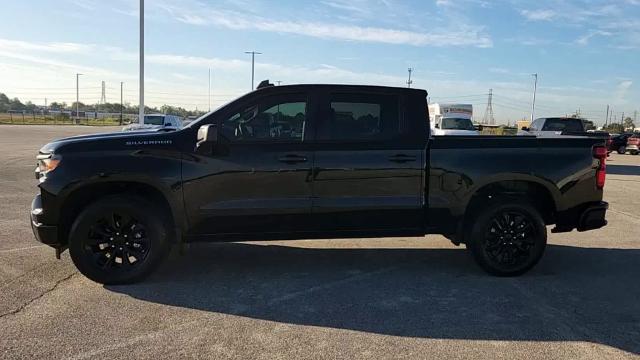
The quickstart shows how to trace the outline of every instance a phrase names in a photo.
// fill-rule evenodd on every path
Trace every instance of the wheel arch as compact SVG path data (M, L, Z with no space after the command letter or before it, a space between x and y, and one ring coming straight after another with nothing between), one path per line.
M525 198L537 209L547 225L555 223L558 209L558 203L553 191L540 182L530 179L520 179L516 180L503 180L485 183L470 195L464 213L465 222L469 220L475 212L479 211L484 204L497 198L511 197L520 199Z
M88 184L77 187L67 194L60 207L59 238L66 243L72 226L75 220L82 211L89 205L103 198L116 195L126 195L140 197L150 201L160 209L167 218L163 220L170 224L170 229L175 230L173 236L170 236L170 241L175 242L179 241L181 234L180 217L175 205L172 205L169 199L161 190L154 186L146 183L131 181L110 181Z

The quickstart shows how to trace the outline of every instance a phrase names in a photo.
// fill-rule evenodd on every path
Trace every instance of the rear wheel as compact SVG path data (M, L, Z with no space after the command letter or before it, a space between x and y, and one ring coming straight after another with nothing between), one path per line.
M144 199L136 197L114 196L96 201L82 211L72 226L69 238L69 249L72 260L81 273L94 281L105 284L119 284L135 282L145 277L159 265L167 253L168 249L167 229L162 214L157 211L155 206Z
M617 150L618 153L621 154L625 154L626 152L626 146L622 145L624 146L620 146Z
M547 235L544 221L537 210L529 204L517 200L505 199L501 201L497 199L492 203L477 213L466 235L467 246L478 264L488 273L499 276L516 276L524 273L533 267L540 259L546 246Z

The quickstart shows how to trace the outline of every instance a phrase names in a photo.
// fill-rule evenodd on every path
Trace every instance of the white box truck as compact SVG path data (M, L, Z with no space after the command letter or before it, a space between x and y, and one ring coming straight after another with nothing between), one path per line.
M430 127L433 135L480 135L474 126L472 121L473 115L473 109L472 104L440 104L436 103L428 106Z

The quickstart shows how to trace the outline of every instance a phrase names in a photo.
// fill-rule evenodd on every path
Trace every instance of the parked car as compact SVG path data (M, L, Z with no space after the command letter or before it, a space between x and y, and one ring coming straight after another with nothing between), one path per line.
M639 148L640 144L640 134L634 134L627 139L626 149L630 154L634 155L638 155L639 151L640 152Z
M582 119L576 118L555 117L553 118L539 118L533 121L529 127L524 127L519 130L517 135L529 136L532 135L538 137L556 137L561 136L564 134L568 134L585 133L585 127Z
M621 134L614 136L611 137L611 140L608 147L610 152L615 151L620 154L625 154L627 150L626 146L628 138L632 136L634 134L630 133L624 133L626 134Z
M182 119L178 116L165 114L145 114L143 123L134 123L130 124L123 128L123 131L145 130L160 129L180 129L183 125Z
M584 231L604 227L608 204L602 201L607 156L604 138L590 137L544 138L507 136L431 136L428 121L427 92L419 89L345 85L290 85L261 87L178 130L169 132L125 132L80 136L53 141L40 149L36 174L40 186L31 208L31 221L36 239L55 248L58 256L68 247L72 260L82 274L98 282L112 284L138 281L160 265L170 246L195 241L226 241L284 239L444 235L455 244L465 244L479 265L490 274L502 276L520 275L534 266L542 256L547 242L547 225L554 225L552 232Z

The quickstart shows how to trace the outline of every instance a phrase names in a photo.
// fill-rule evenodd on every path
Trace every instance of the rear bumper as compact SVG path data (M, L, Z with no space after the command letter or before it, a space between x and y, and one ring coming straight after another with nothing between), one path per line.
M606 214L609 204L601 200L600 202L590 203L559 213L558 216L556 227L550 231L554 233L567 232L577 229L579 231L585 231L597 229L607 225Z
M58 230L57 226L47 225L43 224L41 219L42 219L44 212L42 205L41 195L39 193L32 201L30 217L31 225L35 238L40 242L57 248L61 245L58 239Z
M606 212L608 209L609 204L606 202L602 202L590 206L585 210L584 210L580 217L577 228L578 231L584 231L596 229L600 228L608 224L606 218L605 220Z

